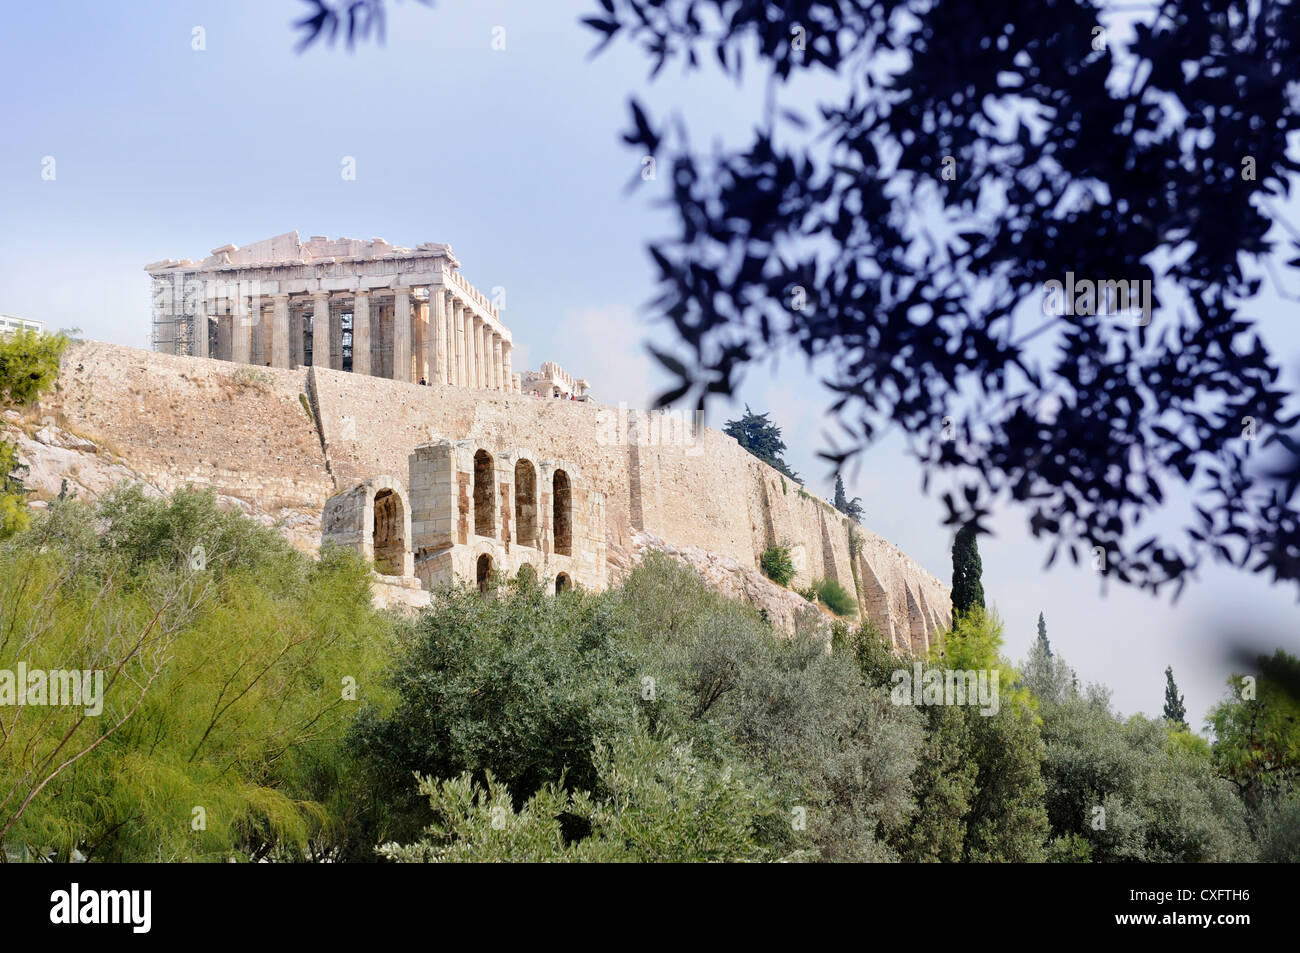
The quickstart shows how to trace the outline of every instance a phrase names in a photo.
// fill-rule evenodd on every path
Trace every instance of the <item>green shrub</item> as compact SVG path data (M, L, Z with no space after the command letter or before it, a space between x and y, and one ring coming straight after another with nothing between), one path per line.
M856 602L839 583L832 579L825 578L814 581L813 586L820 601L837 615L846 616L854 614L857 608Z
M318 561L299 552L277 533L237 513L220 511L214 493L182 490L163 500L129 487L107 492L98 502L56 501L27 530L0 544L0 601L6 608L7 640L0 640L0 670L13 671L20 661L39 669L82 668L103 673L99 716L86 716L84 707L21 708L7 714L0 742L0 790L14 794L0 809L0 837L5 847L66 860L79 851L93 861L116 862L347 858L352 816L364 809L342 741L362 703L382 701L380 675L391 637L391 620L372 609L368 566L353 552L325 546ZM374 843L351 844L368 856Z
M653 736L639 727L610 745L597 740L594 758L601 796L582 791L571 793L555 782L544 785L516 812L514 795L488 771L481 787L469 771L452 780L420 779L419 792L429 799L433 822L419 841L406 847L391 843L380 846L380 855L399 862L535 862L543 861L632 862L688 862L816 859L816 850L794 849L779 858L759 841L761 817L782 811L773 792L748 770L715 765L693 755L690 744ZM580 839L565 836L563 817L580 819L590 832Z
M384 805L388 816L370 827L384 857L413 860L479 860L894 859L884 837L906 825L921 735L915 711L891 704L887 691L864 684L853 656L827 654L824 633L809 637L774 632L753 607L710 590L695 571L663 554L651 553L617 588L563 599L511 588L486 603L464 587L440 590L389 674L398 705L362 716L352 738L373 789L366 802ZM422 791L412 783L413 771L423 778Z
M786 586L794 577L795 571L791 554L789 547L785 545L774 545L763 552L760 559L760 564L763 574L779 585Z
M813 585L802 589L796 589L795 591L809 602L816 603L818 599L818 591Z

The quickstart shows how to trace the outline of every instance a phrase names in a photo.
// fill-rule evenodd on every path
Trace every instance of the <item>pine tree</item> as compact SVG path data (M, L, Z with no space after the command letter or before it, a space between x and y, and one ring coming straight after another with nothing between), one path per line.
M952 549L953 570L952 601L954 624L958 616L976 607L985 608L985 601L982 580L982 565L976 535L976 529L973 523L967 523L956 534Z
M745 449L783 474L800 483L801 479L782 458L786 447L780 428L769 420L769 413L754 414L746 404L744 415L738 419L727 421L723 429L724 433L734 438Z
M1166 677L1165 698L1163 713L1164 717L1185 730L1190 729L1185 719L1186 711L1183 701L1183 697L1179 694L1172 672L1172 666L1167 666L1165 673Z
M1052 653L1047 634L1044 616L1041 611L1038 618L1038 640L1048 658L1052 658Z

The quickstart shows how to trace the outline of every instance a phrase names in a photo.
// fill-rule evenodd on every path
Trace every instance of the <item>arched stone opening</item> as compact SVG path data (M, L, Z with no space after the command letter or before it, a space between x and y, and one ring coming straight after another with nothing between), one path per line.
M391 489L379 489L375 495L373 505L373 548L376 570L383 575L402 575L407 542L404 537L404 513L400 496Z
M556 470L553 476L553 529L554 553L562 555L572 555L572 514L571 485L567 473L562 470Z
M557 574L555 585L555 590L556 594L569 590L572 586L571 580L568 574L564 573Z
M492 456L486 450L478 450L474 456L474 497L475 535L493 537L495 533L495 496L494 465Z
M476 565L476 580L479 591L483 594L487 593L493 569L492 560L489 554L483 554L478 557Z
M530 461L522 459L515 464L515 520L517 541L519 545L536 547L538 542L536 469Z

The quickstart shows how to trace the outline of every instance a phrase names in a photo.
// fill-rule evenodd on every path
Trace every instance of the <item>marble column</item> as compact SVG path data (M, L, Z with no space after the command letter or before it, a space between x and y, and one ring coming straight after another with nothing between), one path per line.
M453 385L457 383L455 346L456 342L454 300L450 293L444 289L442 292L444 301L443 308L446 326L446 346L445 379L447 383Z
M493 386L495 390L502 391L505 389L503 381L503 353L502 340L500 336L494 333L492 336L493 360Z
M205 358L209 357L209 341L208 304L205 295L201 290L195 301L194 328L194 339L192 344L191 353L195 356Z
M240 293L233 298L232 332L231 343L232 361L239 363L248 364L251 360L251 345L252 315L250 311L251 306L247 297Z
M472 347L472 386L476 388L482 388L484 384L483 351L483 328L482 319L475 313L471 313L471 319L470 323Z
M468 386L467 372L465 319L463 305L458 299L453 299L453 305L455 328L456 374L458 386Z
M466 377L465 386L472 388L477 386L476 360L477 356L475 344L476 322L473 313L467 306L463 306L466 347Z
M226 309L218 304L216 309L217 337L217 349L216 358L227 361L232 360L232 329L233 317L222 312Z
M412 335L411 317L412 313L410 292L409 288L398 288L393 291L394 298L393 380L411 382L412 353L411 349Z
M280 368L288 368L292 366L290 358L290 341L289 296L283 293L272 294L273 320L271 358L272 367Z
M338 313L332 313L330 319L330 367L337 370L342 370L344 366L343 361L343 326L341 308Z
M302 366L306 364L305 344L304 335L305 331L304 324L305 317L304 298L295 299L291 294L289 302L289 311L291 331L291 361L294 366Z
M512 343L504 340L502 344L504 389L508 392L514 392L514 378L512 370Z
M473 320L474 364L475 386L480 389L486 388L485 359L485 328L482 318L474 312Z
M353 314L353 352L352 369L355 374L371 375L371 338L370 315L370 292L358 290L354 295Z
M312 365L316 367L330 368L330 343L331 339L330 328L330 297L328 292L318 292L313 294L312 339Z
M431 384L446 384L446 322L444 310L445 297L442 287L438 285L429 285L429 346L428 361Z
M469 307L462 303L463 319L465 334L465 387L476 387L475 360L476 356L474 335L475 331L475 323L473 314Z
M427 305L414 295L412 288L411 297L412 330L411 348L413 369L410 379L414 384L422 380L428 381L430 372L425 365L428 348L427 337Z

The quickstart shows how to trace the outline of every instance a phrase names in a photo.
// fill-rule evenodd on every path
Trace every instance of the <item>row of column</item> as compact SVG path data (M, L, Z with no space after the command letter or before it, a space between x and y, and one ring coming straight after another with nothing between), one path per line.
M414 344L415 306L427 307L427 332L422 343L427 351L417 366L428 368L429 383L508 391L516 390L512 368L512 345L451 290L436 284L429 287L428 302L414 301L409 288L393 289L393 379L411 382ZM312 365L329 367L331 354L342 350L333 346L335 337L341 337L341 323L330 314L330 292L312 293L313 338ZM374 292L353 291L352 372L371 375L371 298ZM290 349L290 294L278 293L267 295L272 301L271 367L293 367ZM249 298L236 297L228 350L234 362L251 363L252 324ZM191 352L196 356L209 357L208 334L196 333ZM196 328L206 328L209 312L208 302L201 299L196 304ZM316 320L320 315L330 315L327 321Z
M427 362L433 383L509 391L515 390L512 368L512 346L469 306L452 292L440 286L431 286L428 304Z

